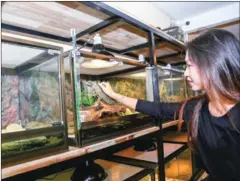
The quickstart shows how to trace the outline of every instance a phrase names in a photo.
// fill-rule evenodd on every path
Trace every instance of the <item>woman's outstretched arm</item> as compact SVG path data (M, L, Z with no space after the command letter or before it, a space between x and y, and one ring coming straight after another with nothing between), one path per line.
M113 99L120 103L121 103L130 108L136 110L136 106L138 99L132 98L125 96L124 96L113 91L113 90L109 83L101 82L103 83L99 83L99 85L106 94Z
M156 116L162 119L173 120L174 118L175 113L179 108L180 110L181 103L156 103L148 101L140 100L121 95L113 91L113 90L109 83L101 82L99 85L102 89L108 96L125 105L128 107L140 112L147 114L151 116Z

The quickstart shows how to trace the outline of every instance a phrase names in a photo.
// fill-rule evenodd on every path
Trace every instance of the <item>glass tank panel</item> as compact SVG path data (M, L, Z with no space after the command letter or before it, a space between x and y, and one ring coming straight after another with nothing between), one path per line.
M187 86L184 76L183 78L183 74L171 72L166 70L162 71L159 77L159 85L160 101L167 102L180 102L184 100L187 96Z
M90 80L81 75L81 84L80 113L81 121L85 124L82 124L82 138L85 139L96 136L106 136L110 134L114 134L119 135L124 134L128 130L143 129L144 126L153 126L153 121L146 116L138 113L131 109L117 102L106 95L101 89L97 83L104 81L109 83L116 92L121 94L127 96L140 99L146 99L146 82L145 77L139 77L140 73L132 73L122 76L115 76L111 78L99 79L94 80ZM97 128L93 126L94 122L98 124ZM144 70L141 74L145 74Z
M20 118L21 124L25 126L25 128L29 129L33 129L53 126L55 124L62 125L61 119L61 115L60 98L59 100L60 93L60 89L58 77L58 66L57 62L58 60L58 56L53 56L50 60L39 65L35 67L25 71L19 74L20 78L19 86L20 100Z
M115 76L114 78L110 78L95 80L90 80L86 78L88 77L81 76L81 99L80 97L81 102L80 106L81 110L80 114L82 115L86 114L84 121L91 121L118 116L124 116L129 115L137 113L136 112L117 102L106 95L99 86L98 83L103 82L107 82L111 85L115 92L119 93L126 96L135 98L140 99L146 99L146 82L144 77L140 78L136 76L141 74L137 73L133 73L126 76Z
M57 135L47 136L40 136L33 138L15 141L8 142L6 143L2 143L1 150L2 158L5 159L24 154L27 154L44 149L52 148L60 146L64 144L64 140L61 134Z
M65 100L66 116L68 128L68 136L70 137L74 137L75 135L75 108L73 98L74 94L73 93L73 87L71 73L70 61L68 56L64 58L64 72L65 76L64 85Z
M59 146L66 147L65 142L65 136L64 127L65 123L62 117L61 96L61 86L59 72L59 67L60 57L58 51L51 49L44 48L31 45L19 44L12 42L2 42L2 69L1 73L2 89L2 106L1 110L2 136L2 145L1 143L3 163L6 160L23 160L23 158L40 155L37 151L42 152L49 152L49 149L59 148Z
M167 179L166 180L186 181L190 180L190 179L192 175L192 167L191 152L189 148L188 149L178 155L173 159L169 162L165 164L165 174Z
M138 67L124 63L113 64L110 68L86 67L86 62L92 63L92 58L82 55L74 65L73 60L69 60L68 56L64 59L65 69L65 93L67 114L69 138L79 139L83 144L88 144L105 139L109 139L109 135L113 135L117 136L122 134L126 134L128 130L136 130L141 129L145 126L154 126L152 119L148 116L140 114L108 97L103 91L99 85L100 82L108 82L117 93L131 97L141 99L146 99L146 76L145 67L137 69L141 71L133 71L125 72L126 69L133 68L138 68ZM75 93L75 99L73 97Z

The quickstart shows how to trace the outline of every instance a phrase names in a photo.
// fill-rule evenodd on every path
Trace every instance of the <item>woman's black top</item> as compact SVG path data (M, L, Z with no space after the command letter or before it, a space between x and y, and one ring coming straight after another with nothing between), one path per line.
M212 116L208 108L208 103L209 102L205 101L200 111L198 130L198 134L196 146L197 150L197 154L203 164L204 169L207 171L212 180L217 181L240 181L240 132L237 131L240 130L240 103L236 104L234 107L229 110L228 115L226 114L224 116L218 117ZM144 113L150 115L159 117L164 120L173 120L175 111L179 110L181 103L155 103L147 101L142 100L138 100L136 107L136 111ZM196 100L190 100L186 105L183 116L184 121L188 124L192 116L194 108L197 102ZM234 123L235 127L230 123L232 122ZM231 121L229 119L229 114Z

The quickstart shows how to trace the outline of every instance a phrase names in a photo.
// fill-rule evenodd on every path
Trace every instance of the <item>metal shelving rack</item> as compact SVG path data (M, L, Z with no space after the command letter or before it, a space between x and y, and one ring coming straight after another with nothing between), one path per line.
M127 56L136 59L137 55L133 53L133 51L145 48L149 48L148 49L149 56L145 58L148 63L153 69L152 73L153 87L154 102L159 102L160 98L159 95L158 76L157 69L157 65L165 65L169 62L163 60L176 59L185 53L185 45L181 42L164 33L160 30L154 27L145 24L140 21L135 19L128 15L101 2L77 2L83 4L96 10L106 14L110 17L99 23L86 29L83 31L76 34L76 45L82 45L85 43L83 40L79 40L79 38L87 34L91 34L103 29L120 21L123 21L146 33L147 33L147 42L142 44L119 50L112 48L107 47L106 50L114 53ZM54 40L70 44L73 40L72 37L65 37L52 34L46 32L42 32L13 25L12 24L2 23L2 31L10 31L16 33L21 33L33 36L41 37L45 39ZM162 121L158 118L154 118L158 124L160 130L153 134L157 138L158 172L161 173L158 178L162 181L166 180L165 179L164 163L171 158L164 158L163 136L162 131ZM165 42L179 48L178 52L171 54L157 57L155 50L156 50L156 45ZM52 169L53 172L59 170L60 166L67 166L71 160L67 161L68 164L59 164L58 169ZM175 65L180 65L185 63L181 60L170 64ZM124 148L123 144L118 145L118 151ZM112 153L116 152L117 146L115 149L111 148ZM107 74L102 76L111 76L115 74ZM37 171L42 174L44 171ZM93 46L89 42L88 46ZM173 156L178 152L176 152L171 156ZM88 156L93 156L93 153ZM31 174L36 174L36 171ZM122 146L122 148L119 147Z

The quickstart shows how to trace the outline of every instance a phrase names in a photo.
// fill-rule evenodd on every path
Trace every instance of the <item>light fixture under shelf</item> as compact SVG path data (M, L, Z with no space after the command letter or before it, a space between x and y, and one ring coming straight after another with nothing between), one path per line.
M109 61L98 59L93 59L89 61L87 61L81 64L82 67L90 69L98 69L109 68L117 66L120 66L124 63L115 60L111 60Z
M103 44L102 45L102 40L101 36L97 33L93 38L94 44L93 42L92 52L112 57L112 59L108 60L104 60L100 58L94 58L88 61L83 62L81 65L81 67L89 69L98 69L109 68L117 66L121 66L123 63L114 59L116 57L113 54L105 50L105 48Z

